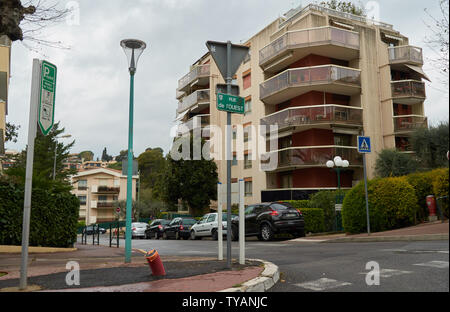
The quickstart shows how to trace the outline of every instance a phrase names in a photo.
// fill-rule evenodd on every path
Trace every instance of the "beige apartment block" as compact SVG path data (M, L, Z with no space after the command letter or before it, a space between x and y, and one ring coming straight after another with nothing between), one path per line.
M10 74L11 60L10 61L11 53L11 42L7 36L0 36L0 155L4 155L4 148L6 129L6 116L8 113L8 91Z
M243 44L250 47L250 54L237 71L234 82L239 88L241 97L245 98L246 115L232 114L232 125L244 127L244 159L233 159L232 183L242 178L245 182L245 204L292 199L307 199L310 194L322 190L335 190L338 185L336 171L326 168L326 162L338 155L349 161L350 166L341 173L341 187L350 188L363 179L362 157L357 151L357 135L371 136L372 152L366 156L368 178L373 178L377 153L386 148L412 153L409 138L414 129L427 126L427 119L424 113L424 102L426 98L424 79L428 79L422 68L423 64L422 49L410 44L409 39L395 30L392 25L314 5L309 5L304 8L292 9L282 17L275 20ZM191 66L189 73L179 80L176 96L179 101L177 112L178 135L185 135L197 128L203 129L203 136L211 142L211 153L221 147L223 156L225 151L225 137L226 113L217 110L216 86L225 83L210 53L206 53ZM260 152L256 150L259 133L252 133L251 129L261 125L278 125L276 133L268 131L261 134L268 139L269 135L278 135L278 143L273 147L266 141L267 156L278 156L277 166L264 171L259 167L267 161L261 161ZM215 159L218 167L219 182L226 183L226 161ZM214 124L222 129L222 140L216 140L211 130ZM237 134L233 139L234 152L237 148Z
M127 192L127 177L117 170L105 168L98 168L79 172L78 174L71 177L71 181L73 188L72 193L78 197L80 201L80 205L79 220L83 220L88 224L113 221L116 217L114 206L114 202L122 200L126 200ZM139 177L135 175L132 181L132 199L136 200L136 183Z

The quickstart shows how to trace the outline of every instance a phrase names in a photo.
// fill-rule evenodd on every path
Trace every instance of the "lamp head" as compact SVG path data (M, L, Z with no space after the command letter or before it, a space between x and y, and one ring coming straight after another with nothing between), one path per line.
M336 156L334 159L334 162L336 166L341 167L342 165L342 158L340 156Z
M127 57L128 61L129 70L131 74L135 73L137 68L137 64L140 57L146 47L146 43L140 40L134 39L125 39L120 42L120 44L124 51Z
M326 166L329 168L333 168L334 166L334 162L330 160L331 161L327 161Z
M349 161L347 160L343 160L342 165L342 167L347 168L349 167Z

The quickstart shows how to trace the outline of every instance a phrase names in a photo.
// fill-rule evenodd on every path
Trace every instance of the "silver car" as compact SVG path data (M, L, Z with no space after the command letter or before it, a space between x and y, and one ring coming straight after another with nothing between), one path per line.
M201 239L203 237L212 237L212 239L217 240L218 238L218 213L211 213L204 215L200 221L192 226L190 233L190 238L193 240ZM227 216L226 211L222 216L222 221L223 235L226 236L227 232ZM233 213L232 218L236 216Z
M148 225L149 224L141 222L131 223L132 233L132 239L137 238L145 238L145 231Z

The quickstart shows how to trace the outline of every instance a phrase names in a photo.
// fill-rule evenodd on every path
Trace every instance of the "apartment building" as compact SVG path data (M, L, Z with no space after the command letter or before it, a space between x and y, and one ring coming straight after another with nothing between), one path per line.
M428 79L422 69L423 61L421 48L410 45L408 38L396 31L392 25L314 5L290 11L271 23L244 43L250 48L250 55L242 64L234 77L241 96L245 98L245 115L232 114L232 124L244 126L244 159L233 158L232 183L242 178L245 182L245 204L276 200L307 199L310 193L325 189L336 189L338 184L336 172L326 167L326 162L338 156L349 161L349 167L341 173L341 187L350 188L363 178L362 157L357 151L357 136L363 134L372 138L372 153L366 156L369 179L373 177L377 153L386 148L395 148L403 152L411 152L409 137L414 129L427 126L427 119L424 114L425 84L422 79ZM184 135L197 127L204 129L203 136L209 139L211 134L207 126L216 125L225 130L226 113L216 110L216 86L224 82L212 57L207 53L192 65L189 73L179 80L176 94L179 101L176 120L180 122L179 134ZM278 145L270 149L264 156L278 155L277 167L264 171L260 169L265 162L255 150L257 133L251 129L260 125L277 125ZM220 182L226 183L226 161L216 159ZM233 145L236 151L236 136L233 135ZM225 138L220 146L225 152ZM271 134L269 129L265 134L267 139Z
M10 72L10 68L11 60L10 62L11 50L11 42L7 36L0 36L0 155L4 155L5 151L5 147L4 146L5 142L6 128L6 116L8 113L8 91Z
M73 186L72 193L78 197L80 201L80 205L79 220L83 220L88 224L113 221L116 217L116 213L114 207L114 202L121 200L126 200L127 192L127 175L122 175L122 171L106 168L100 168L82 171L71 177L71 182ZM136 199L136 184L138 177L137 175L132 177L132 200Z

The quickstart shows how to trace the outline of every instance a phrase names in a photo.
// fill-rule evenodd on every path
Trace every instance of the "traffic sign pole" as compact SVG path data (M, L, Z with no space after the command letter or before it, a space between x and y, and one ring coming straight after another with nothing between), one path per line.
M363 134L362 136L358 136L357 140L358 142L358 152L362 154L363 160L364 179L365 191L366 208L367 224L367 230L369 236L370 234L370 220L369 211L368 192L367 179L366 158L366 153L370 153L371 151L371 142L370 137L365 137Z
M232 255L231 240L231 164L232 166L231 160L232 156L231 147L231 137L232 133L231 128L231 112L227 112L227 150L227 212L227 265L230 269L232 265L231 260ZM227 73L226 78L227 90L227 94L231 94L231 85L232 81L231 66L231 42L227 40Z
M23 218L22 235L22 249L21 260L20 283L19 289L24 291L27 287L27 277L28 257L29 235L31 208L32 179L33 171L34 145L37 128L37 121L38 109L40 80L41 78L41 65L39 59L33 59L32 76L29 123L28 137L25 186Z

